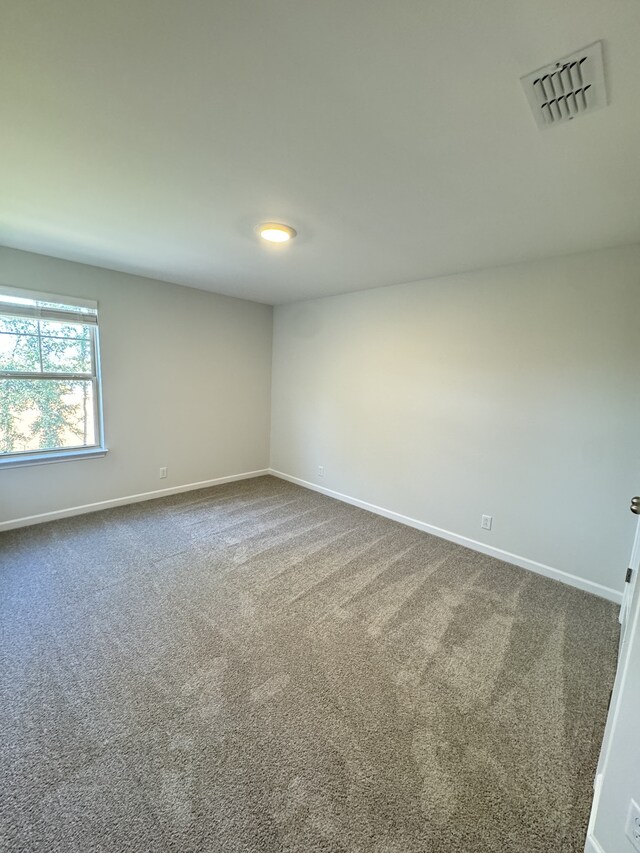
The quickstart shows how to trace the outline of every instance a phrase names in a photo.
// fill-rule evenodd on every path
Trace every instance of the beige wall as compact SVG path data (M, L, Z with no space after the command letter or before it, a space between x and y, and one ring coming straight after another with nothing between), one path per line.
M640 247L635 246L495 269L282 306L275 309L272 402L272 468L294 476L617 591L622 587L634 529L627 502L640 489L640 362ZM479 528L482 513L495 517L491 533Z
M106 444L110 452L103 458L0 470L0 522L22 517L262 469L268 466L272 317L271 307L170 284L0 247L0 282L5 285L98 300L99 308ZM158 479L158 467L168 466L168 479Z

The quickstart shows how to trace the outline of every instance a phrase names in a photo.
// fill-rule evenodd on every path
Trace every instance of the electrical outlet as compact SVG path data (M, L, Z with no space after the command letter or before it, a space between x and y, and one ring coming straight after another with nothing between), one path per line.
M482 515L481 524L481 528L487 530L492 530L492 516L488 515Z
M166 478L167 476L167 467L160 467L159 472L159 478Z
M324 466L318 466L318 476L320 477L324 477Z
M629 839L636 850L640 851L640 806L632 799L630 803L626 827L626 834Z

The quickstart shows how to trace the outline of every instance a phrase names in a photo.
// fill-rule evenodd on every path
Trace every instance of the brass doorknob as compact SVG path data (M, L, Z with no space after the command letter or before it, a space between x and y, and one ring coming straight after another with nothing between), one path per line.
M631 499L631 503L630 508L631 512L637 515L640 515L640 496L636 496Z

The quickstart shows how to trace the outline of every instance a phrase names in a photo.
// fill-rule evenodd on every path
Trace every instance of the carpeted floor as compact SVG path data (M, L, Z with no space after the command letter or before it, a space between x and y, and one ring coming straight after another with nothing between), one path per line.
M265 477L0 534L2 796L1 851L103 851L253 853L260 851L379 853L575 853L583 850L593 777L614 673L618 634L615 606L600 599L273 478Z

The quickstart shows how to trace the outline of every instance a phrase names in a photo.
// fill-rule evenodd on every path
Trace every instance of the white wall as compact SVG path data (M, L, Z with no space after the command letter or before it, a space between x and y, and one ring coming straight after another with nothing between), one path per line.
M282 306L275 309L272 393L272 468L581 578L609 589L620 591L633 536L628 500L638 490L640 401L640 245L489 270ZM494 515L492 532L479 529L481 513ZM318 465L325 466L325 478L317 477Z
M0 247L0 284L98 300L99 308L106 444L110 452L103 458L0 470L0 522L86 504L247 472L268 467L269 443L272 307L170 284ZM158 480L158 467L168 466L168 479Z
M273 353L272 468L542 564L614 590L620 590L633 532L627 500L638 491L639 460L640 376L637 359L640 334L640 247L635 246L474 273L277 307ZM272 310L268 306L0 247L0 283L99 300L107 454L106 458L0 470L0 523L17 518L265 468L268 464ZM494 530L485 533L479 526L481 513L494 515ZM167 480L157 479L160 465L170 468ZM325 478L317 477L317 465L325 466Z

